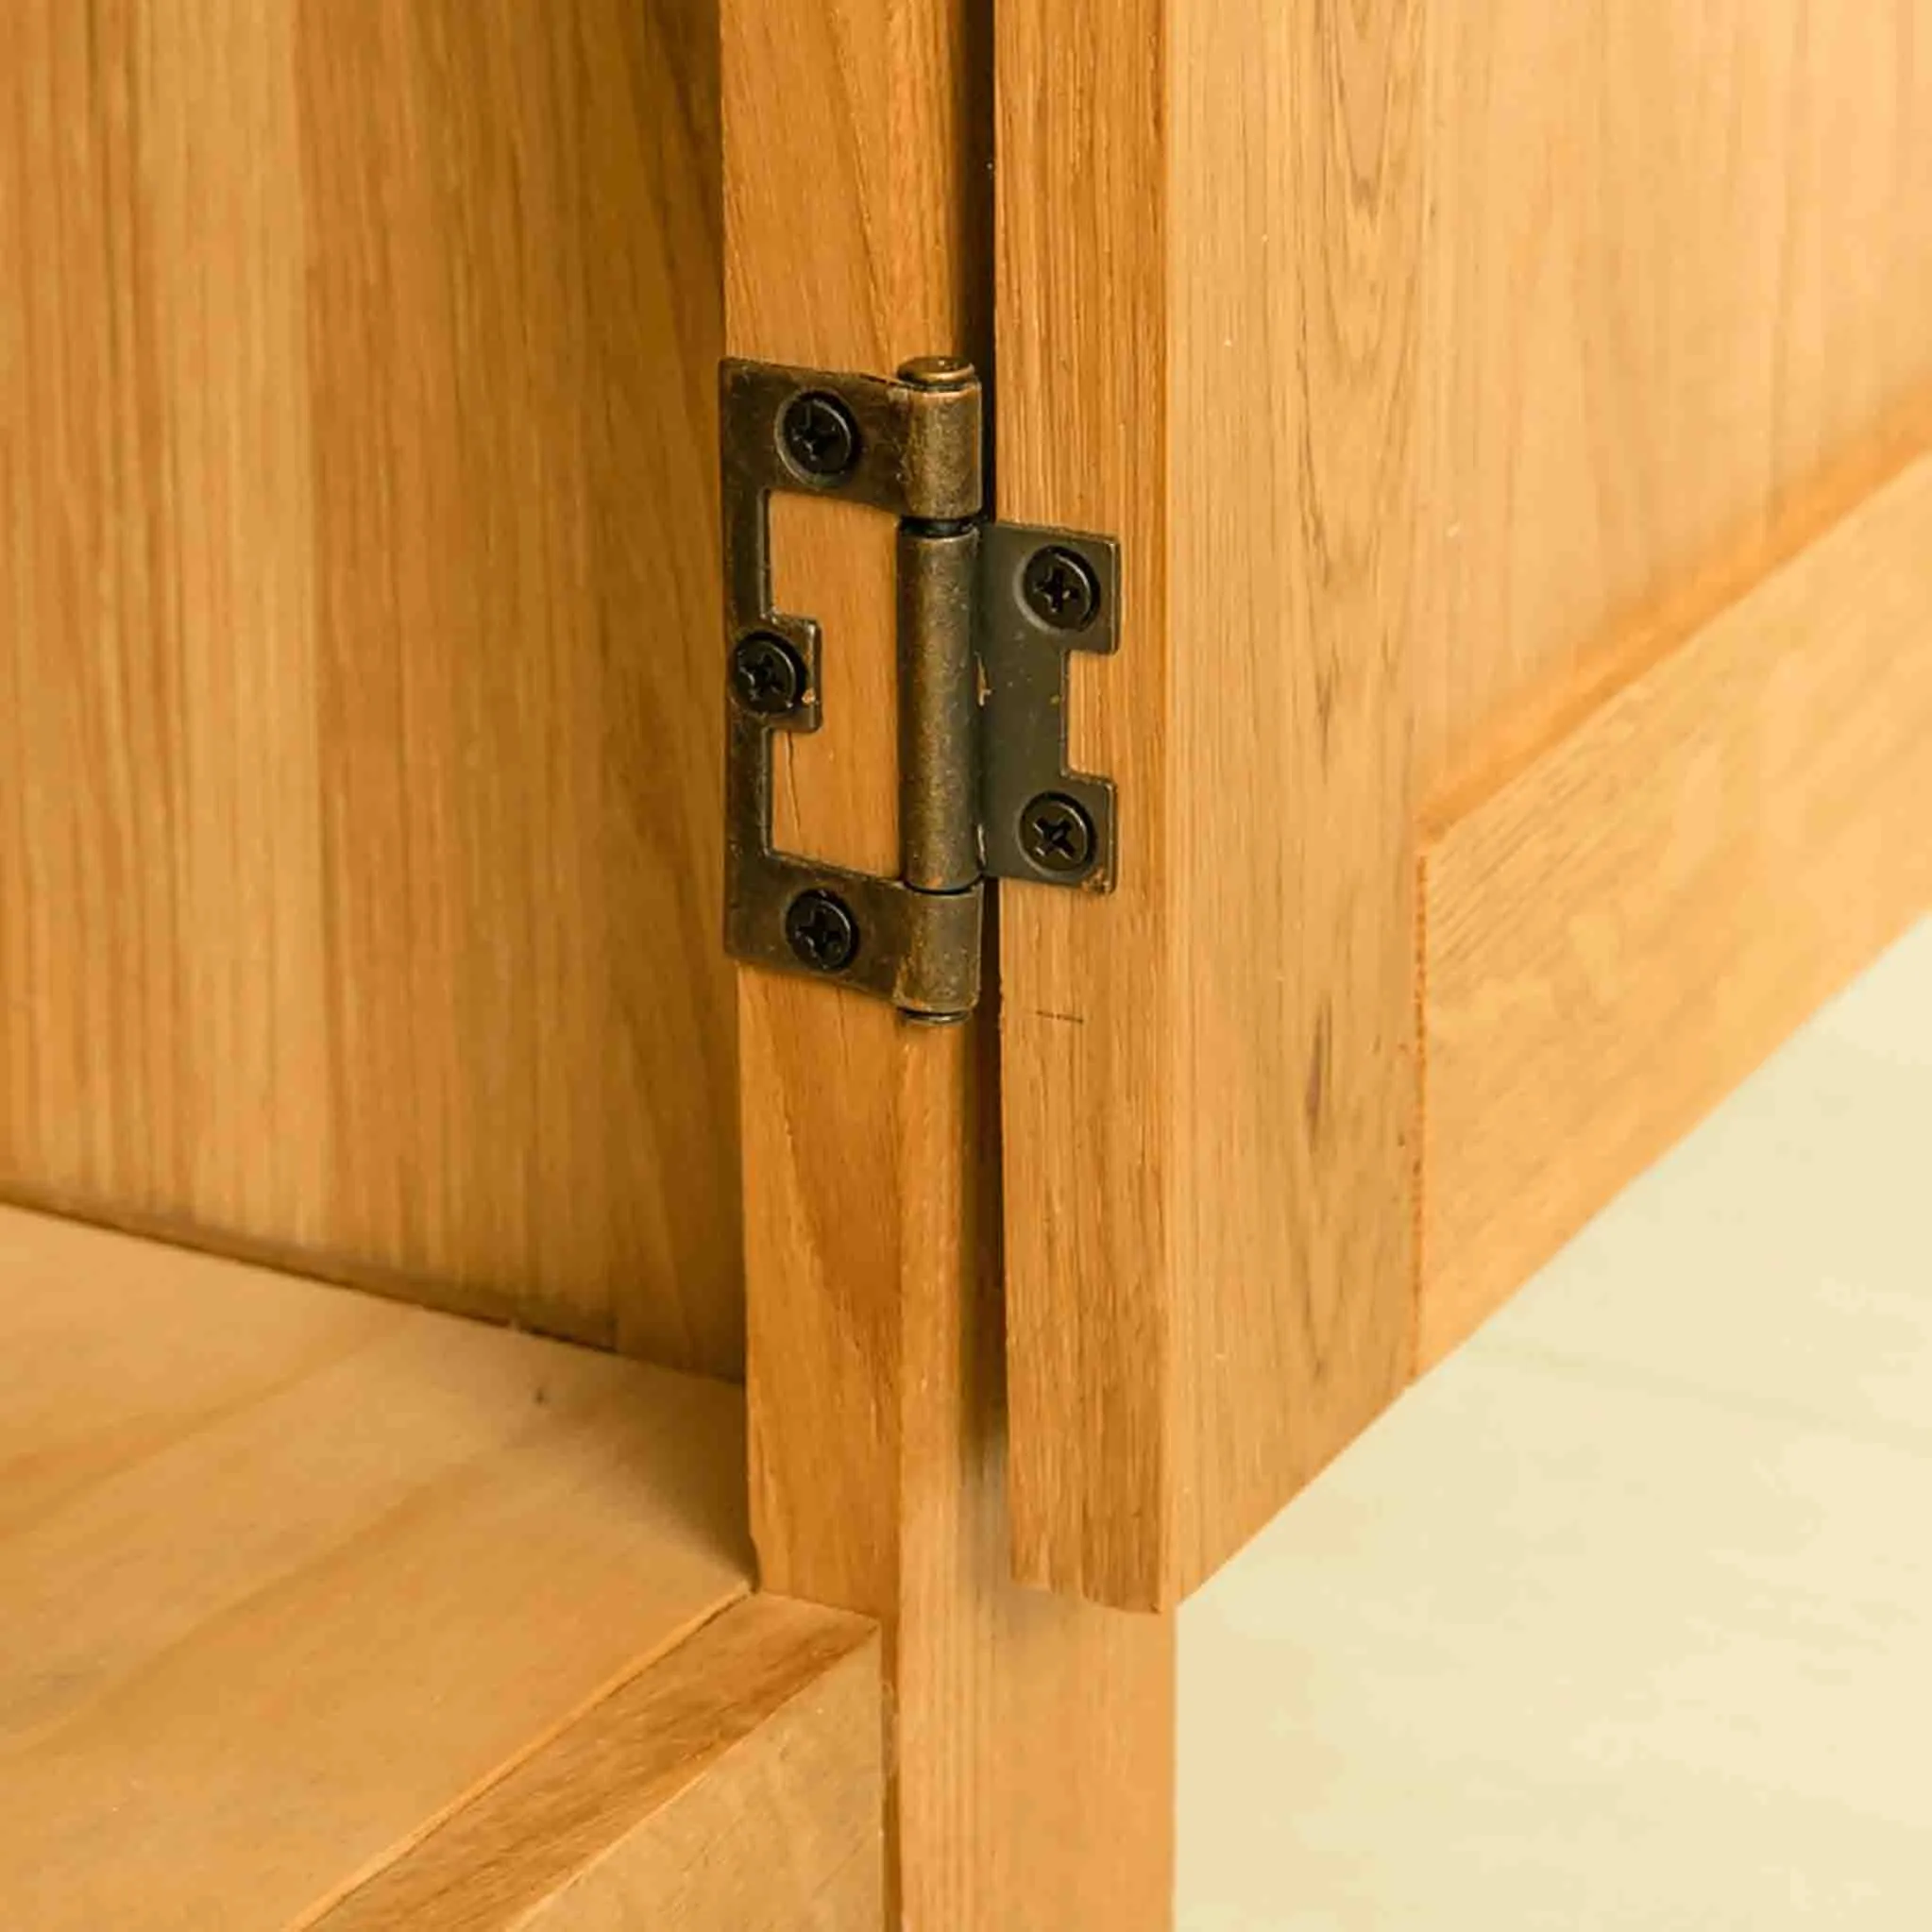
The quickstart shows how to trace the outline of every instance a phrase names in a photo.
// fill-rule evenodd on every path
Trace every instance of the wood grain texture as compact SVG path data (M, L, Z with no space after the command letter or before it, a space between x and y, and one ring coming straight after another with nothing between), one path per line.
M1932 457L1921 457L1812 545L1665 652L1640 636L1632 674L1580 722L1432 831L1423 854L1425 1059L1421 1357L1427 1366L1453 1347L1598 1208L1709 1110L1806 1015L1932 905Z
M728 1386L10 1210L0 1212L0 1890L10 1921L44 1931L282 1924L328 1903L747 1589L739 1396Z
M728 1610L592 1708L555 1739L315 1923L317 1932L610 1932L647 1926L678 1932L884 1932L880 1669L876 1630L863 1619L760 1595Z
M1022 1592L1008 1579L1003 1483L994 1074L984 1026L937 1031L906 1026L887 1008L826 988L746 971L739 991L754 1531L767 1586L881 1618L891 1717L888 1922L914 1932L1049 1932L1082 1924L1147 1932L1167 1924L1172 1850L1172 1625ZM983 13L958 0L727 0L723 10L727 338L734 354L882 371L915 354L984 348L987 257L976 154L986 124ZM895 865L890 525L809 505L777 528L779 592L825 626L826 731L781 769L781 838L806 851L887 868Z
M0 1189L84 1212L108 1212L697 1368L736 1374L742 1352L731 979L716 941L720 813L713 370L720 341L715 11L704 0L443 0L302 7L293 0L26 0L9 9L0 93L0 248L33 268L0 305L0 517L10 534L0 626Z
M1116 776L1122 813L1121 890L1104 903L1016 889L1001 905L1008 1261L1016 1561L1026 1579L1130 1605L1170 1604L1207 1576L1395 1396L1409 1366L1413 1313L1413 851L1408 674L1422 190L1419 4L1276 6L1186 0L1055 0L999 11L999 511L1116 534L1126 546L1122 654L1075 670L1075 763Z
M1428 8L1429 223L1415 674L1421 786L1432 790L1485 746L1491 720L1528 683L1565 672L1748 523L1771 524L1815 475L1932 374L1932 4L1919 0L1822 8L1803 0L1621 0L1553 7L1545 0L1445 0Z

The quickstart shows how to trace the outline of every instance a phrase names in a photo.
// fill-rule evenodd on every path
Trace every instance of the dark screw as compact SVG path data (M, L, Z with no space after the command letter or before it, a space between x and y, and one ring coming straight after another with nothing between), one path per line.
M1086 561L1071 550L1053 545L1036 551L1026 564L1021 583L1025 603L1034 617L1048 627L1063 631L1082 630L1092 624L1098 613L1101 593L1097 579Z
M794 398L785 411L782 426L782 441L789 461L803 475L824 482L843 477L856 463L859 446L858 429L850 413L837 398L819 392L809 392Z
M754 633L738 641L732 657L731 681L735 696L746 709L757 715L774 717L796 711L805 695L805 673L799 656L784 639L770 633Z
M787 909L785 928L788 941L796 958L813 970L828 974L839 973L851 964L858 950L859 933L856 920L846 904L832 892L814 890L799 895Z
M1076 874L1087 871L1094 860L1096 841L1093 824L1086 811L1075 800L1057 794L1043 794L1029 802L1021 817L1021 842L1029 859L1042 871L1061 874Z

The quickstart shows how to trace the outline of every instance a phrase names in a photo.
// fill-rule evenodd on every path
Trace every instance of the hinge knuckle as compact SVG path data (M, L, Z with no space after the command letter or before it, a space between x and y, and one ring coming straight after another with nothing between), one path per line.
M902 464L905 517L917 521L956 524L976 518L982 512L984 494L983 466L984 441L981 385L970 364L928 357L904 365L894 385L905 424Z
M936 536L911 525L902 525L899 542L899 690L902 873L907 885L918 892L949 893L967 890L982 876L978 833L979 780L973 608L980 534L977 526Z
M1066 770L1067 654L1115 649L1120 579L1118 549L1110 539L989 522L984 514L982 390L969 364L929 357L905 365L892 380L731 360L720 368L722 500L729 698L726 789L726 945L744 961L823 977L890 1001L910 1017L936 1022L964 1017L979 999L986 876L1107 891L1117 874L1113 786ZM772 607L770 497L779 491L835 496L896 516L901 867L898 878L854 873L773 849L772 733L820 728L820 628L809 619Z

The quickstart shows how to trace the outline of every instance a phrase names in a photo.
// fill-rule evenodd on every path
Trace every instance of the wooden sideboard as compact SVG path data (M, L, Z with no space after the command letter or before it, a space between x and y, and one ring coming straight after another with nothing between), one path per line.
M25 1797L0 1844L0 1912L44 1925L280 1924L900 1926L914 1932L1155 1932L1170 1919L1175 1606L1932 897L1932 2L1317 0L18 0L0 77L0 1762ZM983 902L983 997L962 1025L915 1025L815 941L783 972L726 955L727 752L765 697L729 686L718 368L728 356L843 381L946 356L981 374L986 516L1117 544L1107 654L1072 648L1064 701L1039 683L1069 770L1113 784L1107 891L951 881ZM917 759L907 543L982 539L879 512L873 449L816 463L778 419L768 604L806 680L767 752L774 848L898 891ZM978 710L1008 701L988 679L986 572L971 604Z

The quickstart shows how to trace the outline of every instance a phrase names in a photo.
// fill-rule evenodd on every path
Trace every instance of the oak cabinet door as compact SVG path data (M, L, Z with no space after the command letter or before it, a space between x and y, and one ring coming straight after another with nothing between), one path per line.
M1049 0L995 9L997 466L1000 514L1110 531L1122 538L1125 602L1119 654L1075 664L1075 762L1119 779L1118 892L1100 903L1016 890L1000 905L1005 1213L1015 1559L1027 1580L1129 1605L1171 1604L1203 1578L1585 1219L1932 900L1932 592L1925 578L1932 346L1932 6L1903 0L1818 13L1796 0L1638 4Z

